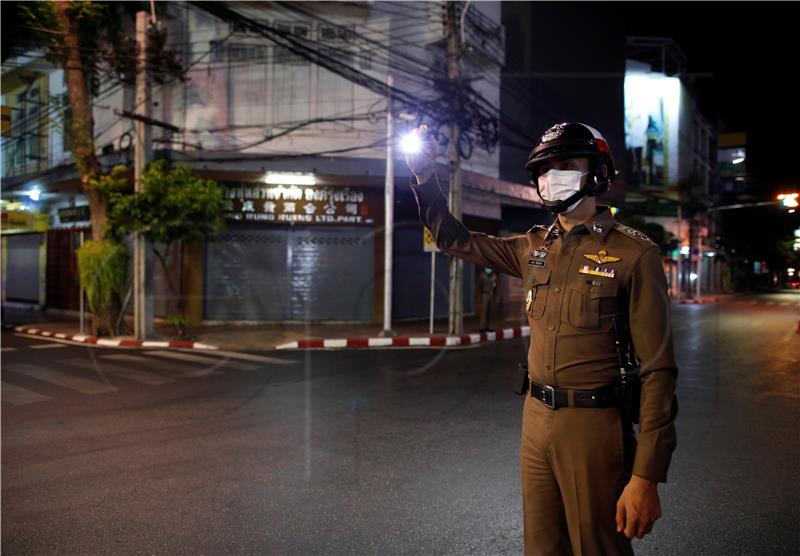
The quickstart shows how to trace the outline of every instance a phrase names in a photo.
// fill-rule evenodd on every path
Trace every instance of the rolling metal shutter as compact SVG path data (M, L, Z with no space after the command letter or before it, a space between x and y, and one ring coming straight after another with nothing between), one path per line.
M11 234L6 236L8 249L6 293L6 300L33 303L40 303L40 247L46 239L43 233L26 233L24 234Z
M205 318L211 320L322 320L371 321L373 317L373 231L363 227L315 227L304 228L271 228L267 230L233 230L206 244Z

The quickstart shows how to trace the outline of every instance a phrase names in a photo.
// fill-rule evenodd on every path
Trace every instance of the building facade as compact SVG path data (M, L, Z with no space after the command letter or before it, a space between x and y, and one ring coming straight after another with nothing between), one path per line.
M446 89L446 28L443 5L419 2L391 5L379 3L224 3L225 13L212 14L181 2L174 2L164 20L172 46L182 54L187 71L185 82L177 79L152 88L153 145L155 157L188 164L201 175L217 180L225 189L227 229L203 245L181 246L170 258L167 269L179 291L169 292L161 268L153 267L156 316L174 312L180 296L190 322L339 321L380 322L382 318L384 197L387 146L416 124L427 123L447 138L447 125L438 119ZM40 228L2 228L5 256L3 299L69 310L76 310L79 294L72 252L89 230L88 211L57 110L64 98L63 72L32 55L3 66L3 106L9 110L11 135L3 134L3 179L4 217L21 219L16 213L37 214ZM467 132L462 147L464 221L472 228L493 233L523 231L530 226L523 215L511 227L500 225L506 214L531 212L539 206L531 189L500 177L500 149L484 148ZM395 203L393 315L398 319L427 316L430 256L423 251L422 229L407 182L410 177L398 148L394 149ZM485 112L500 105L500 73L505 49L498 2L472 4L465 19L462 68ZM133 162L134 123L120 113L135 110L133 88L109 84L94 100L94 137L104 169ZM447 263L439 254L436 315L447 315ZM464 265L464 312L474 311L476 268ZM379 86L394 78L392 139L387 138L387 94ZM31 273L41 277L36 294L19 290ZM47 117L32 123L34 97ZM441 167L438 178L446 188L447 166ZM35 242L38 267L32 267Z

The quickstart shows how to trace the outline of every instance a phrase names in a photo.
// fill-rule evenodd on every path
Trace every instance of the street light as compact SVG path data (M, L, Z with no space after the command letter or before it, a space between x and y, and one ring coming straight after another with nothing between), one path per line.
M800 204L798 201L798 197L800 197L800 194L796 193L789 193L785 194L778 194L777 198L781 203L784 207L788 208L793 209L797 208Z

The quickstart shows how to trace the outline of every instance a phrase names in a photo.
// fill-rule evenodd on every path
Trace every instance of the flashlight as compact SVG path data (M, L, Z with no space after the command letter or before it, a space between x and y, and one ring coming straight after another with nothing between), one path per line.
M415 154L421 151L422 146L422 142L419 135L413 133L409 133L402 138L401 143L401 147L405 153L410 154Z

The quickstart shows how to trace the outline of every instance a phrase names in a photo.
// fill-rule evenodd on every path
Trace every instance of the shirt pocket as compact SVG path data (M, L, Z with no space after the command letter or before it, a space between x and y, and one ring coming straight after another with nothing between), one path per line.
M542 317L545 311L551 273L550 268L537 268L532 271L529 286L527 290L525 307L527 315L534 319L538 319Z
M605 279L601 281L600 285L592 285L586 282L570 286L568 303L566 315L568 323L575 328L594 330L610 330L612 326L612 319L619 311L618 291L619 287L618 281Z

